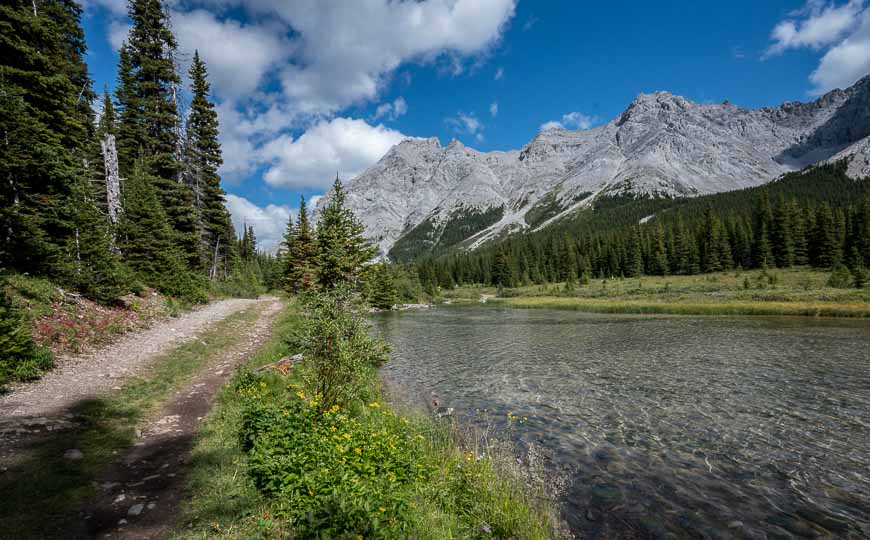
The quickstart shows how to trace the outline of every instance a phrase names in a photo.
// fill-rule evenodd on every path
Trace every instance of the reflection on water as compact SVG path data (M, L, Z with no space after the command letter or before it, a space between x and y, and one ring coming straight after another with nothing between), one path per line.
M866 322L783 318L643 317L537 310L505 310L481 306L373 316L376 330L393 344L393 359L383 370L384 375L426 401L433 391L443 404L470 418L480 409L491 410L496 422L507 422L507 413L529 418L510 430L520 443L535 443L552 451L554 468L571 476L564 511L573 531L590 538L737 538L870 537L870 326Z

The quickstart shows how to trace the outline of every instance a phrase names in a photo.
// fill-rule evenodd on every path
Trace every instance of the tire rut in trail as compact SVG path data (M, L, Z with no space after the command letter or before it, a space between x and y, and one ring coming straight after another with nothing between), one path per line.
M147 368L161 354L195 338L197 334L220 321L255 304L259 300L229 299L212 303L177 317L162 321L146 329L121 336L112 344L84 354L59 358L59 367L44 374L42 378L34 382L16 385L9 394L0 395L0 444L14 445L16 437L63 428L73 405L116 389L128 378Z
M230 348L217 360L213 362L186 388L180 391L164 405L159 415L141 430L141 435L123 457L109 466L98 478L98 495L86 504L77 518L58 531L57 538L151 539L164 537L178 525L192 449L200 423L208 413L217 393L236 368L262 345L270 336L274 318L281 308L281 302L273 299L260 315L256 323Z

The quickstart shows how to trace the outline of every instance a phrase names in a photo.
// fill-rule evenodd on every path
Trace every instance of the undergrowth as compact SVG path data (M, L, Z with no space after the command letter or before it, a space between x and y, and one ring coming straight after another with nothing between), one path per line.
M294 302L278 321L274 339L240 371L220 395L195 447L190 499L184 521L188 527L175 533L175 538L199 538L400 539L498 538L539 539L555 537L560 523L550 501L502 464L516 459L499 459L493 454L463 445L451 426L421 414L397 414L385 400L375 379L346 403L324 406L323 398L310 390L296 369L288 376L258 368L303 349L309 322Z

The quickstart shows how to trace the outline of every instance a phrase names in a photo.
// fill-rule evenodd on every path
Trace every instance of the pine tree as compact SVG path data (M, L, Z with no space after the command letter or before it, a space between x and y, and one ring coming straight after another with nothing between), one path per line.
M773 255L776 265L781 268L792 266L795 262L795 252L794 229L792 218L792 210L783 197L780 198L774 211L771 234Z
M398 301L398 297L395 279L392 270L388 264L384 263L380 263L372 266L367 274L368 296L369 303L375 308L384 309L391 309Z
M179 160L180 138L180 119L177 108L176 93L180 78L175 68L173 56L177 46L175 38L169 28L168 15L160 0L130 0L128 15L132 23L128 41L120 50L118 98L120 110L118 145L124 174L129 170L132 160L142 159L144 171L154 184L161 205L175 233L175 243L184 254L187 264L192 267L200 266L201 262L192 191L181 179L183 167Z
M5 132L0 147L0 226L0 268L11 267L19 271L46 274L54 273L63 248L73 229L64 208L75 180L81 174L92 129L93 112L90 105L93 94L84 59L85 41L80 22L81 8L74 2L66 1L33 3L19 0L0 4L0 124Z
M662 276L667 274L669 266L667 256L667 252L665 244L665 236L663 227L659 223L655 230L655 234L653 242L653 249L651 265L651 270L652 274Z
M179 249L175 241L176 237L168 219L160 204L153 180L145 171L144 163L138 162L133 167L130 177L126 179L122 191L124 211L120 219L118 244L125 261L143 283L175 296L179 296L195 301L205 301L205 284L187 269L184 255Z
M815 226L812 236L810 248L811 254L811 262L814 266L822 268L831 268L839 261L840 256L832 211L829 205L826 203L820 206L816 212Z
M284 279L287 290L294 293L311 289L314 285L317 277L317 243L310 225L304 195L300 199L299 211L295 226L292 226L292 219L288 224L288 230L285 240L287 247L284 265Z
M206 67L195 50L190 72L192 97L186 128L186 135L184 155L185 181L193 192L201 267L209 269L209 276L214 280L223 273L219 270L226 267L230 242L230 217L225 205L225 193L221 186L218 170L222 163L221 149L218 140L218 120L214 105L209 100L210 86L208 82Z
M772 218L772 214L767 193L763 192L754 216L753 262L756 267L765 267L770 265L774 262L770 239L770 233Z
M628 240L626 265L625 272L626 277L640 277L643 273L643 263L640 231L638 227L633 227Z
M345 205L345 191L337 176L317 226L317 249L319 258L318 273L318 282L323 289L332 289L344 283L352 287L357 286L364 265L376 255L377 249L371 246L364 237L364 226ZM452 282L452 278L445 276L445 280Z

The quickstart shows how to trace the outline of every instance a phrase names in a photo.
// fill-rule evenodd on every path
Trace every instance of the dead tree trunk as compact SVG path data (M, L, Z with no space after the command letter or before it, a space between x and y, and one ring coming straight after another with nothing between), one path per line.
M216 240L215 245L212 264L211 268L209 272L209 276L211 280L215 280L217 277L217 273L219 257L220 235L218 235Z
M118 160L114 134L107 134L101 144L102 152L104 160L108 215L113 226L117 224L118 218L121 211L120 183Z

